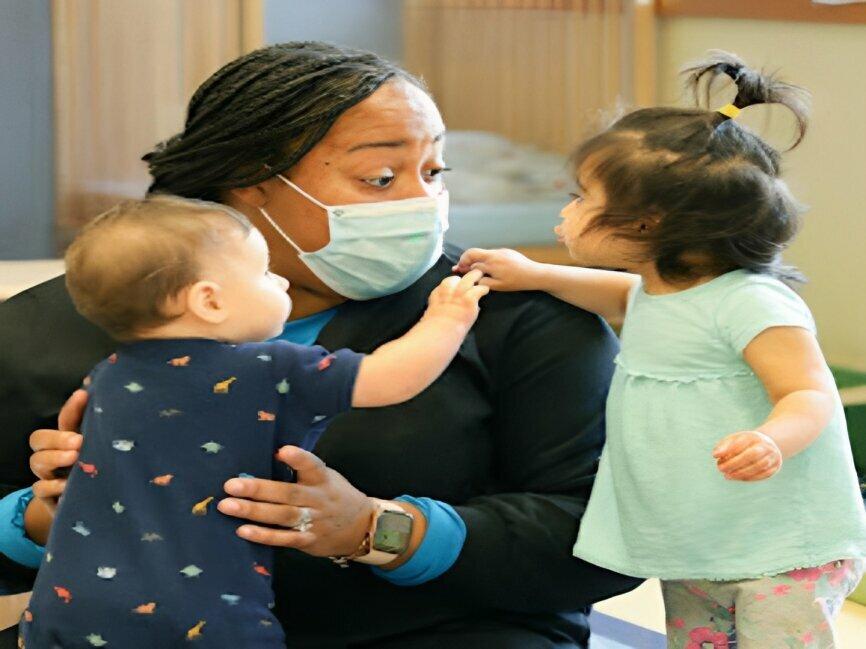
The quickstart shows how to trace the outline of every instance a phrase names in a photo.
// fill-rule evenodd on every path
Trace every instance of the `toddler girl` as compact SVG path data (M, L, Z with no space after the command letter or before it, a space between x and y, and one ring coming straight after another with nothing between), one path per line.
M21 624L21 646L32 649L103 647L152 649L185 646L191 640L204 647L284 647L284 634L272 612L272 548L247 542L236 534L237 522L216 510L226 480L235 477L289 478L286 467L272 458L275 450L287 444L311 449L332 418L351 407L379 407L406 401L421 392L446 369L478 314L478 301L489 289L474 285L480 274L448 278L433 292L422 320L401 337L366 355L266 340L281 332L291 309L287 280L270 273L266 240L240 213L220 204L157 196L121 204L89 224L67 252L67 286L78 309L120 341L117 352L97 366L86 381L89 398L82 428L84 442L53 523L45 557ZM301 506L294 533L304 535L316 523L315 510Z
M795 271L781 264L779 255L797 232L799 208L780 176L780 153L734 120L742 108L775 102L789 108L798 122L798 143L805 131L808 95L801 89L753 71L732 55L715 51L710 59L685 71L696 94L701 81L727 74L737 86L736 99L720 110L651 108L634 111L580 146L574 156L580 192L564 210L556 233L580 268L537 264L513 251L467 250L456 268L482 270L488 277L480 281L495 290L542 290L612 321L622 321L622 345L608 400L607 439L594 488L574 550L575 556L621 573L662 579L669 647L762 649L833 646L832 619L861 576L866 543L866 522L838 394L816 339L810 310L783 281L797 279Z

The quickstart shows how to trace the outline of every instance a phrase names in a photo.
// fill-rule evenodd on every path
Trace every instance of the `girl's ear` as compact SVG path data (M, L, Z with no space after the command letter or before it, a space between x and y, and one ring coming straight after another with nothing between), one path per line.
M218 283L204 280L195 283L186 290L186 303L187 311L204 321L213 324L221 324L227 319L229 315L227 302L222 288Z

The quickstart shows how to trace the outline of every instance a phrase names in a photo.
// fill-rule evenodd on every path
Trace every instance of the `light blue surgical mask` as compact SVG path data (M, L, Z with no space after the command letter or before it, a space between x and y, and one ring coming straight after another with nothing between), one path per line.
M263 208L259 208L263 216L284 239L297 250L300 259L323 283L342 296L355 300L367 300L398 292L411 285L433 266L442 253L444 231L448 230L448 192L444 191L436 196L370 203L361 203L333 206L323 204L280 174L276 176L303 196L328 212L330 242L318 251L305 252L284 232Z

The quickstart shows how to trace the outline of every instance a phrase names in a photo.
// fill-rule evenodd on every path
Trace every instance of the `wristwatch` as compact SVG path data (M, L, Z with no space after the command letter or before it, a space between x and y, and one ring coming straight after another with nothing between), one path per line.
M415 518L399 506L390 501L376 499L372 499L374 508L369 529L356 552L351 555L340 557L331 557L332 561L342 566L346 566L349 561L379 566L390 563L408 550Z

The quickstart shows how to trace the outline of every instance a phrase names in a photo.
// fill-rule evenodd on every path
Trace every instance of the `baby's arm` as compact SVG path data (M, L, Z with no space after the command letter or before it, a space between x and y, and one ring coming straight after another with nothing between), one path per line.
M755 338L743 351L744 358L763 384L774 407L766 421L755 430L735 433L722 439L714 451L719 470L729 479L750 481L768 478L779 470L784 459L794 456L808 447L828 424L834 412L836 393L834 381L818 344L812 333L800 327L781 326L767 329Z
M454 276L447 278L431 293L427 309L419 322L403 336L378 348L361 362L353 393L352 405L356 407L373 407L390 405L409 400L424 390L447 368L477 317L479 309L478 301L489 291L488 287L475 285L482 276L481 271L474 271L461 278Z
M638 281L638 276L620 272L538 263L511 249L487 250L474 248L464 252L455 268L459 273L473 269L482 270L487 276L478 283L499 291L537 290L546 292L561 300L588 311L593 312L612 322L621 321L625 314L629 293Z

